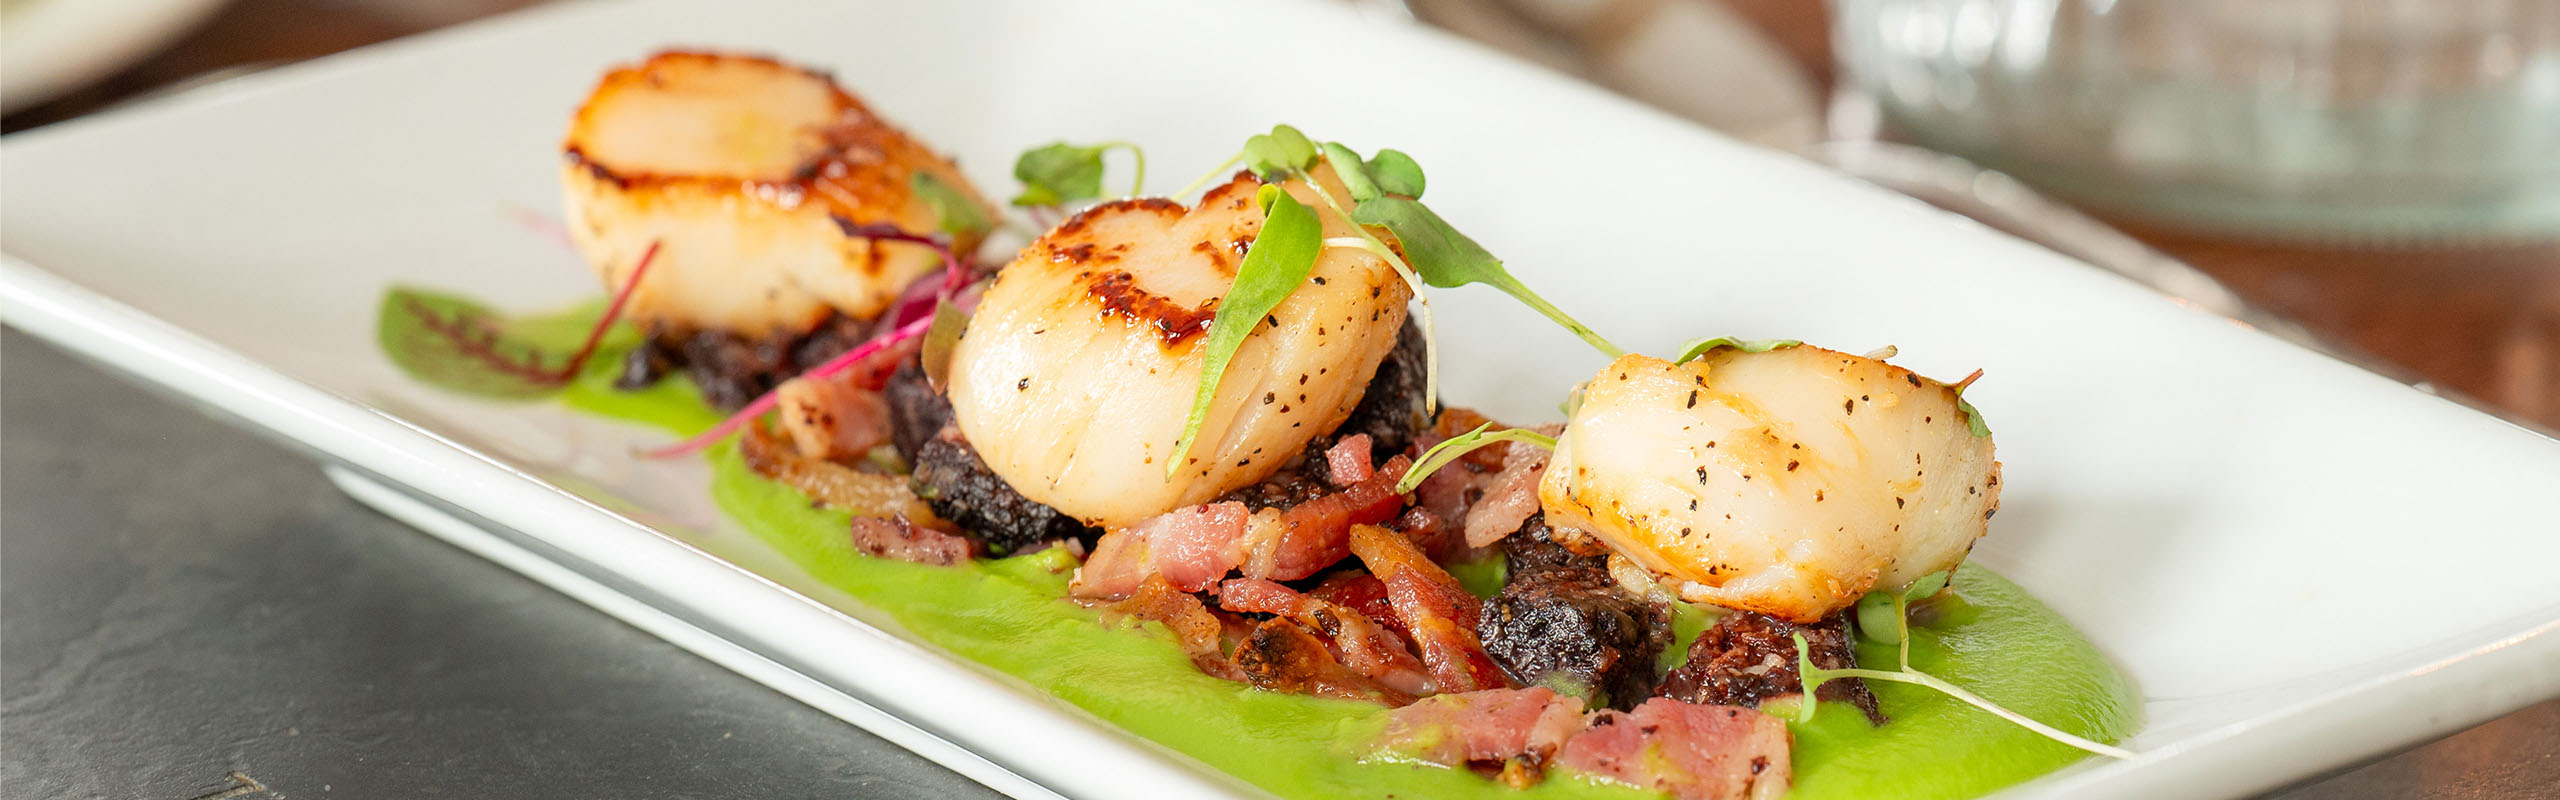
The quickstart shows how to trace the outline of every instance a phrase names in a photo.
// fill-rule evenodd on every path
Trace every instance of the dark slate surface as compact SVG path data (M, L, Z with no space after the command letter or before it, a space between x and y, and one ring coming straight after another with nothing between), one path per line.
M796 798L994 798L974 783L342 497L300 455L141 391L14 332L0 335L0 797L158 800L285 797ZM2523 798L2560 796L2560 702L2550 702L2382 762L2292 790L2282 798Z
M964 778L343 497L300 455L148 394L12 331L0 341L0 654L0 793L7 797L187 800L240 787L235 770L263 787L230 797L851 798L996 797Z

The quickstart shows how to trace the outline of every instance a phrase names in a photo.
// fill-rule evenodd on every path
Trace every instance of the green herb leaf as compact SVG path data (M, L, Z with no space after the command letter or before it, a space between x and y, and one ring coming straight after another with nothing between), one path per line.
M1803 344L1800 340L1784 339L1763 339L1749 340L1730 337L1713 337L1694 340L1684 345L1672 363L1681 364L1694 360L1714 350L1722 348L1733 348L1749 353L1759 353L1781 348L1798 346Z
M975 235L990 230L993 224L984 210L970 196L928 172L916 171L911 173L910 188L913 193L925 201L938 217L937 230L957 236Z
M1265 222L1241 262L1235 280L1217 304L1206 341L1200 343L1204 357L1201 382L1182 432L1167 460L1167 479L1182 469L1215 396L1227 364L1244 341L1276 307L1306 281L1322 248L1322 225L1316 213L1274 185L1264 185L1257 199L1266 208Z
M1531 291L1503 268L1503 263L1418 201L1404 196L1386 195L1358 205L1352 216L1357 223L1384 227L1394 235L1405 257L1424 282L1434 287L1452 288L1472 283L1486 283L1512 296L1566 328L1613 359L1625 352Z
M1468 432L1443 441L1424 452L1419 460L1400 478L1395 488L1398 494L1410 493L1433 472L1475 450L1500 442L1513 442L1529 444L1551 450L1556 447L1556 440L1532 430L1515 428L1492 431L1490 421Z
M1382 149L1366 163L1367 173L1383 192L1419 199L1423 193L1425 186L1424 174L1418 163L1405 153L1392 149Z
M920 364L930 386L938 391L946 385L953 353L970 317L947 301L936 305L933 319L922 336L919 354Z
M1379 197L1382 193L1377 184L1372 181L1360 156L1348 147L1337 142L1328 141L1321 145L1326 162L1332 166L1337 177L1342 181L1355 203L1364 203Z
M550 324L546 319L512 323L484 305L460 296L397 286L386 293L378 313L377 340L387 357L413 379L445 390L494 399L523 400L546 396L560 390L568 382L559 372L577 341L576 334L554 335L576 329L574 324Z
M1100 197L1104 165L1102 158L1105 147L1073 145L1062 141L1024 151L1017 159L1013 169L1013 176L1024 185L1024 190L1010 201L1014 206L1054 206Z
M1057 206L1102 197L1102 177L1105 172L1104 154L1113 148L1126 148L1131 154L1135 165L1129 194L1133 196L1143 190L1145 170L1144 152L1136 144L1122 141L1107 142L1088 146L1076 145L1061 141L1024 151L1016 160L1013 175L1024 187L1024 191L1010 201L1015 206Z
M1274 126L1271 132L1250 137L1243 148L1246 166L1265 181L1274 181L1303 171L1313 166L1318 154L1318 149L1312 140L1293 127L1284 124Z
M1965 415L1970 432L1975 438L1987 438L1991 436L1991 432L1980 412L1970 402L1963 399L1959 393L1958 404L1958 410Z

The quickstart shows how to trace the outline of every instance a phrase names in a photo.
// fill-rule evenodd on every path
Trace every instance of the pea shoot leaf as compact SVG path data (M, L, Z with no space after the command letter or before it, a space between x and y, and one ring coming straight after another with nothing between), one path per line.
M1800 340L1784 339L1741 339L1733 337L1711 337L1693 340L1684 345L1672 363L1681 364L1697 359L1717 349L1731 348L1750 353L1757 353L1804 344Z
M1226 294L1219 299L1206 339L1199 344L1204 357L1200 385L1181 434L1166 461L1168 479L1189 462L1188 455L1214 399L1225 368L1243 342L1277 306L1306 281L1322 248L1322 225L1315 211L1274 185L1264 185L1257 199L1267 213L1263 226L1248 249Z
M1103 153L1108 146L1078 146L1061 141L1024 151L1017 159L1012 173L1025 189L1010 201L1015 206L1059 206L1072 202L1097 198L1101 195L1101 182L1104 171Z
M1960 394L1957 402L1959 411L1965 415L1970 432L1975 438L1987 438L1991 436L1991 432L1981 413L1968 401L1962 399Z
M1396 239L1404 257L1426 284L1441 288L1450 288L1482 282L1505 292L1553 320L1613 358L1625 352L1543 299L1506 271L1501 261L1417 200L1406 196L1384 195L1358 205L1351 215L1356 222L1386 228Z
M1425 186L1423 170L1409 155L1393 149L1383 149L1365 163L1367 173L1380 189L1387 193L1418 199L1422 196Z
M1302 172L1313 166L1319 152L1315 143L1294 127L1283 124L1274 126L1270 133L1254 135L1247 140L1243 153L1246 166L1265 181L1273 181Z
M1375 199L1384 193L1369 175L1365 163L1356 152L1338 142L1327 141L1321 145L1325 160L1332 166L1336 176L1345 186L1355 203L1365 203Z
M910 190L926 202L937 215L937 230L956 236L980 235L994 226L987 214L971 196L928 172L917 171L910 174Z

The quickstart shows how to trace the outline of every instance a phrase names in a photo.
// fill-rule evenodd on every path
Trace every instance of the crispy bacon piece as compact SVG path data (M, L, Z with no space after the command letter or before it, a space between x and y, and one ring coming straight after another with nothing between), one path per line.
M912 493L906 480L891 475L863 472L837 463L802 455L792 444L760 426L752 426L740 435L741 458L757 475L788 485L822 506L847 510L863 516L899 516L925 527L944 529L952 527L937 517L931 507Z
M1148 543L1143 537L1126 530L1107 532L1098 539L1092 552L1086 558L1070 581L1070 592L1074 597L1092 599L1112 599L1129 597L1147 580L1155 575Z
M1557 761L1564 766L1609 779L1669 794L1682 800L1774 800L1785 793L1791 784L1790 735L1783 720L1753 709L1692 704L1656 697L1630 712L1604 711L1592 716L1589 727L1566 742Z
M1392 519L1404 506L1393 485L1410 461L1399 455L1351 486L1312 497L1288 509L1266 508L1248 515L1243 501L1225 501L1186 507L1105 534L1073 585L1076 596L1090 598L1123 598L1147 574L1161 574L1183 591L1203 591L1233 570L1258 579L1295 580L1313 575L1350 555L1349 527ZM1365 439L1356 447L1365 452Z
M1325 451L1328 481L1338 487L1347 488L1369 480L1374 473L1372 461L1372 442L1367 434L1355 434L1343 438Z
M1146 540L1155 570L1177 589L1187 592L1202 591L1214 585L1234 567L1233 544L1245 532L1247 515L1243 503L1221 502L1183 508L1143 521L1129 529L1130 533Z
M964 562L978 554L977 542L966 537L913 525L904 517L879 517L857 516L851 520L850 531L853 544L859 550L873 557L888 558L943 567Z
M1413 694L1377 684L1336 659L1322 639L1292 619L1275 617L1254 628L1236 648L1231 660L1234 670L1255 686L1272 691L1379 702L1395 707L1413 702Z
M1350 555L1349 531L1352 526L1374 524L1394 518L1403 506L1403 497L1394 491L1394 483L1409 466L1410 461L1400 454L1369 475L1368 479L1335 492L1318 496L1285 511L1266 509L1257 513L1244 538L1239 568L1248 576L1291 581L1310 576Z
M1354 610L1388 628L1410 642L1411 636L1395 613L1384 583L1366 572L1348 571L1330 577L1308 593L1312 596Z
M1518 530L1529 517L1540 512L1539 486L1548 458L1548 451L1541 447L1509 447L1500 470L1490 478L1482 495L1468 508L1464 526L1466 542L1471 548L1489 545ZM1536 429L1552 437L1561 433L1561 426L1553 424Z
M1176 641L1199 669L1212 676L1241 681L1246 679L1228 659L1224 646L1225 623L1195 596L1175 589L1160 577L1150 576L1138 584L1126 599L1104 607L1105 619L1135 618L1162 623L1174 634Z
M819 378L799 377L785 381L775 390L781 428L803 456L843 463L862 458L872 448L889 440L888 405L879 393L855 385L851 375L836 375Z
M1541 686L1524 689L1492 689L1429 697L1389 713L1379 751L1391 758L1456 767L1478 764L1520 765L1524 778L1541 768L1585 726L1581 700ZM1506 765L1505 775L1515 772Z
M1338 661L1381 685L1412 696L1435 691L1430 676L1399 635L1359 611L1295 591L1276 582L1252 577L1226 580L1220 587L1220 606L1230 611L1271 614L1296 621L1325 637Z
M1372 525L1352 526L1350 547L1386 587L1391 607L1410 635L1442 692L1464 692L1508 687L1512 685L1498 666L1486 655L1476 635L1481 603L1410 541L1393 531Z

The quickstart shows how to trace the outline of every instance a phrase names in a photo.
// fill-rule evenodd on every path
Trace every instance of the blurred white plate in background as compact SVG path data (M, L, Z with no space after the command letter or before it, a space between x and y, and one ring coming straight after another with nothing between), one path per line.
M18 110L80 87L133 62L186 30L221 5L224 0L0 0L0 112Z

